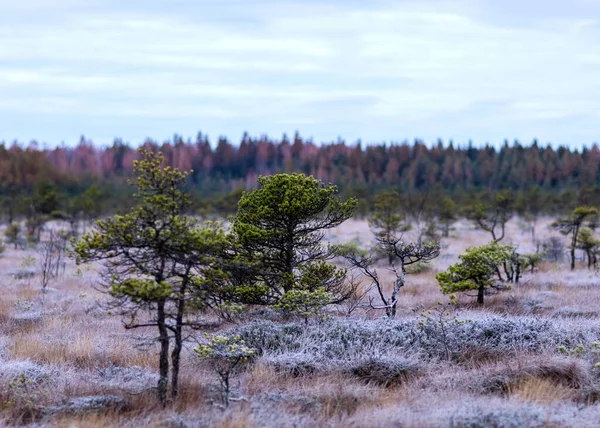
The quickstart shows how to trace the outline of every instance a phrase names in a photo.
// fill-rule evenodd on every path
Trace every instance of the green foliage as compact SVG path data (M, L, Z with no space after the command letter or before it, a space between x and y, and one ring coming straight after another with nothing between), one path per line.
M586 254L588 259L588 267L592 268L591 267L596 264L596 256L598 249L600 245L600 240L594 236L594 232L591 228L587 227L582 227L577 235L576 248L583 250Z
M42 407L40 403L49 395L48 389L41 386L25 373L20 373L6 385L5 391L1 394L2 398L2 408L11 412L14 418L20 422L20 424L29 422L41 416Z
M571 270L575 269L575 248L576 250L580 231L585 225L585 220L589 221L588 227L595 223L599 213L597 208L588 206L581 206L574 209L572 213L568 217L559 219L552 223L551 227L558 230L561 233L565 235L571 235L571 245L570 249L571 261Z
M513 193L508 190L502 190L495 195L494 201L491 205L479 203L468 213L467 217L472 220L483 230L491 233L493 240L497 242L501 241L505 235L505 226L512 216L513 205L515 198Z
M406 266L406 273L409 274L417 274L431 271L431 267L432 268L430 263L421 261L416 263L412 264Z
M460 320L457 315L455 310L456 298L455 294L450 294L449 301L445 304L440 301L436 307L420 313L420 319L417 327L429 344L432 340L438 342L440 347L443 348L445 359L450 360L450 353L451 343L449 333L453 328L471 321L469 320Z
M183 190L186 181L187 173L162 165L164 156L141 149L142 159L134 162L135 182L138 191L134 195L137 205L124 215L117 215L96 221L94 229L72 245L77 264L104 260L108 280L107 291L112 298L111 305L124 317L127 328L141 325L158 327L160 345L160 375L158 394L162 405L166 403L168 368L169 335L173 334L176 347L172 353L173 370L177 373L184 325L193 325L191 309L201 307L208 290L203 289L205 272L213 269L227 243L226 233L218 223L208 222L201 224L184 213L190 202L189 197ZM141 310L148 310L149 322L144 322L137 319ZM172 376L172 397L177 395L177 375Z
M245 305L233 302L227 301L222 301L224 302L214 305L213 309L216 314L222 319L229 322L236 322L240 317L243 313L245 309Z
M533 272L539 264L543 261L546 255L543 251L539 253L532 253L522 254L518 257L520 257L521 268L526 269L528 268Z
M32 267L34 264L36 260L37 259L33 256L31 255L27 255L22 258L21 267L25 268Z
M439 220L443 227L442 229L444 237L448 237L451 226L458 218L458 214L456 204L452 199L446 196L442 200L438 207L437 212Z
M19 236L21 232L21 228L19 224L15 223L11 223L6 229L4 234L8 243L14 246L15 249L17 249L19 240Z
M443 293L447 294L472 290L478 290L478 303L483 303L484 290L494 284L492 279L495 274L498 267L502 265L504 261L510 260L513 249L511 246L497 244L496 242L492 242L485 245L469 248L466 253L459 256L460 262L450 266L445 272L438 273L436 277Z
M334 255L332 249L321 245L325 230L338 226L353 215L358 202L352 198L344 202L336 195L338 187L324 184L315 178L301 174L279 174L272 176L261 176L258 180L260 187L250 192L244 192L238 204L238 212L232 219L232 230L239 259L252 268L251 280L246 281L246 286L255 286L262 290L268 287L268 295L262 296L265 303L274 304L286 293L292 290L304 290L313 291L322 286L331 294L334 301L340 301L347 297L343 282L345 271L325 262Z
M405 221L405 217L402 211L402 207L399 194L393 190L387 190L379 192L375 197L373 213L369 218L369 226L374 229L377 236L386 237L393 236L399 232L410 230L410 224Z
M308 323L308 318L320 314L323 308L330 303L331 299L330 293L327 293L323 287L319 287L313 291L305 290L291 290L284 295L275 306L275 308L289 315L301 317Z
M158 301L164 300L172 294L172 286L164 281L160 282L150 279L128 278L123 279L118 277L116 277L110 288L109 293L113 297L118 298L127 297L133 302L138 304L143 302Z
M204 344L199 344L194 350L198 356L208 361L218 376L220 381L222 402L224 406L228 407L230 400L230 378L234 374L247 363L256 355L256 350L245 345L245 343L238 335L230 336L207 336L208 342Z
M579 344L574 347L569 347L562 345L557 348L558 352L564 355L576 357L583 357L588 355L594 360L598 360L600 357L600 342L592 342L587 345ZM597 363L596 368L600 367Z
M582 226L585 220L590 217L598 215L598 209L594 207L585 206L581 206L574 209L572 213L566 218L562 218L552 223L552 227L558 230L565 235L571 234L575 228Z

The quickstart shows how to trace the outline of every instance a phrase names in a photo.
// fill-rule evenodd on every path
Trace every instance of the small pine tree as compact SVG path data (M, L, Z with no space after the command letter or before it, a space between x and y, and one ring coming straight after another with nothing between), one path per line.
M255 356L256 350L245 345L244 341L238 336L214 336L209 338L207 343L198 345L194 350L198 356L208 361L220 379L221 395L224 407L228 407L231 399L231 387L230 380L232 376Z
M596 261L596 254L597 250L600 245L600 241L594 235L594 231L588 227L584 227L578 232L576 247L584 251L587 257L588 263L588 269L590 269L597 264Z
M580 231L582 227L585 227L585 221L591 219L593 220L599 213L597 207L581 206L573 210L573 211L569 217L560 219L552 223L552 227L556 229L564 235L571 235L570 255L571 259L571 270L575 270L575 250L577 247L577 243Z
M486 288L493 287L494 282L493 278L499 267L506 261L510 260L513 252L513 247L499 244L492 242L485 245L469 248L466 253L459 256L460 262L450 266L446 271L437 274L436 277L443 293L448 294L473 290L477 290L477 303L484 304L484 296Z
M326 305L328 305L331 300L331 295L325 291L323 287L320 287L313 291L305 290L292 290L285 294L275 306L275 308L286 314L303 318L307 325L309 317L318 315Z
M16 223L11 223L7 228L5 232L5 236L7 240L8 243L14 246L14 250L18 248L19 241L19 237L21 232L21 227Z
M457 212L456 203L452 199L448 197L444 197L438 209L438 215L439 221L442 227L443 236L447 238L449 235L450 229L452 225L457 219Z
M492 239L496 242L500 242L504 237L506 224L512 216L512 212L514 200L514 196L509 190L504 190L496 194L493 205L478 204L467 216L476 223L478 227L492 234Z
M331 295L332 303L342 302L354 291L345 287L345 270L327 262L333 255L332 249L322 244L325 231L338 226L354 215L357 204L355 197L343 202L337 195L337 186L326 185L313 177L302 174L278 174L271 176L261 176L258 180L260 187L250 192L244 192L239 202L237 214L232 218L232 235L238 259L246 258L245 265L253 268L244 287L254 300L266 304L275 304L287 293L293 290L314 291L321 287Z

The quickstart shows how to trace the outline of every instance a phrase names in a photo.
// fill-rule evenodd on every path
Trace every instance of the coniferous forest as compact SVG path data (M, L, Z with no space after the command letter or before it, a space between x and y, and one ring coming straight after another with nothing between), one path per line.
M235 144L222 138L212 142L200 132L195 141L177 136L171 141L160 144L149 140L142 147L163 153L166 163L183 171L192 170L188 182L194 201L191 209L198 214L234 213L241 190L256 188L258 176L282 173L301 172L337 186L345 197L354 196L360 200L359 215L366 215L373 203L373 195L388 188L398 191L402 199L421 194L449 196L462 209L469 209L478 203L491 201L500 190L509 190L518 202L515 207L527 212L531 192L536 193L535 210L547 213L566 212L581 204L600 204L600 150L596 144L580 149L545 146L535 141L531 144L505 142L497 147L492 146L476 147L470 144L442 143L427 145L420 141L385 144L349 144L342 141L318 144L301 138L298 133L291 139L284 135L279 141L265 137L253 138L245 134L240 142ZM16 142L0 146L0 193L8 218L27 210L28 198L44 196L40 193L51 192L52 196L45 209L56 214L68 215L79 209L72 204L81 205L91 189L94 196L95 210L108 213L130 204L126 182L132 171L132 161L138 157L136 148L116 139L110 147L99 147L82 137L77 145L44 149L34 142L27 145Z

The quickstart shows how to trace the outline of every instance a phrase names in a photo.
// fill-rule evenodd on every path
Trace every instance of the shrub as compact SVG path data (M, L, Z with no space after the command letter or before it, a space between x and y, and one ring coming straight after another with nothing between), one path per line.
M277 371L285 375L293 377L298 377L306 375L311 375L323 370L323 365L318 362L316 356L306 353L299 353L290 352L288 353L281 353L265 355L262 360L267 365L272 367Z
M244 341L239 336L235 335L230 337L222 336L214 336L205 344L201 344L194 350L199 356L209 361L211 365L219 377L221 389L221 396L224 406L228 407L230 399L230 378L234 374L255 355L255 350L245 345Z
M556 236L552 236L543 242L542 246L545 257L546 260L554 263L562 261L564 256L565 249L565 245L562 239Z
M388 387L400 384L404 382L409 378L417 374L421 370L421 366L410 359L386 356L387 357L372 357L359 360L351 364L347 372L368 383L372 383L379 386Z
M420 319L397 320L381 319L377 320L335 319L325 323L312 325L308 330L301 322L282 324L270 322L257 322L233 328L226 335L239 335L249 347L256 348L258 353L281 354L292 353L307 354L319 361L346 361L358 359L365 355L394 355L397 359L407 355L420 354L423 358L436 359L445 358L447 353L453 361L471 361L475 358L490 358L517 351L538 352L544 350L557 353L557 346L574 347L581 343L590 343L597 339L598 324L593 322L568 323L563 320L545 320L530 316L472 316L469 322L454 325L443 334L440 328L418 329ZM442 343L448 343L447 352Z
M307 325L308 324L308 318L320 314L323 316L322 311L325 306L331 302L331 294L325 291L324 288L318 288L314 291L306 290L290 290L282 296L275 306L275 308L288 315L302 317Z
M501 394L506 394L524 380L541 379L569 388L580 388L588 383L589 379L588 370L580 361L571 359L561 358L554 358L543 361L533 362L517 368L511 367L507 368L503 368L494 372L490 375L481 383L482 392Z

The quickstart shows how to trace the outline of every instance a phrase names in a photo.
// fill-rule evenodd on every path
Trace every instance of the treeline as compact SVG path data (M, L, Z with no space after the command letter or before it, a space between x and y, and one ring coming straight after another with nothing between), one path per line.
M506 142L499 149L492 147L455 146L452 142L427 146L423 142L367 145L346 143L342 141L319 145L296 134L291 140L284 135L279 141L265 137L253 138L245 134L238 145L220 137L213 146L206 135L199 133L195 141L175 136L172 141L161 143L146 141L143 147L154 152L161 151L167 164L184 171L193 170L188 180L194 199L192 210L198 213L234 213L242 189L255 188L259 175L300 172L337 185L345 197L356 196L361 202L358 213L365 215L373 204L373 195L383 189L394 189L401 195L438 194L450 197L461 207L492 201L496 192L507 189L524 199L532 187L541 194L543 212L567 211L581 204L600 205L600 150L596 145L576 151L562 146L557 149L534 142L528 146ZM52 189L56 194L56 210L66 212L73 198L84 193L94 184L97 188L96 202L101 203L98 209L107 213L132 205L126 190L126 179L132 173L132 162L138 155L134 148L117 139L110 147L98 147L83 137L75 147L62 146L50 149L40 149L36 142L26 146L17 143L0 145L0 194L5 206L5 215L12 218L20 209L21 213L31 208L31 199Z

